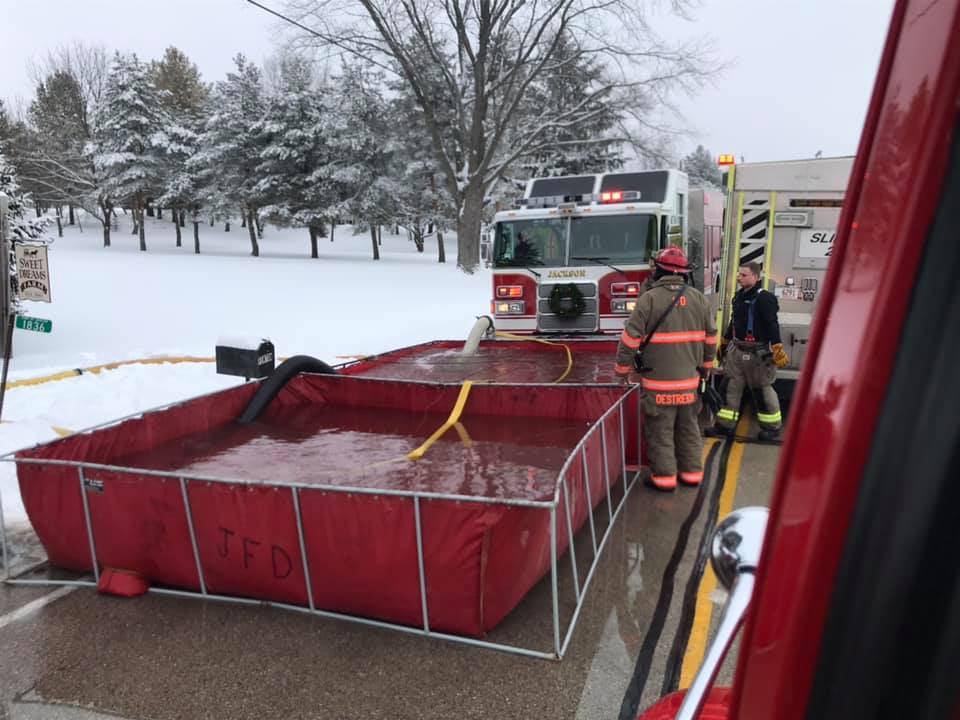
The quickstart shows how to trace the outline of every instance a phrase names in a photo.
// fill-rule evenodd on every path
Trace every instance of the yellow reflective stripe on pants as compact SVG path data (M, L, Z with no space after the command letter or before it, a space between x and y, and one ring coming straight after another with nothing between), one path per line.
M727 408L722 408L718 411L717 416L719 419L734 422L738 420L740 415L739 411L735 411L731 409Z
M773 413L758 413L757 416L759 422L769 424L780 424L782 421L782 415L780 411Z

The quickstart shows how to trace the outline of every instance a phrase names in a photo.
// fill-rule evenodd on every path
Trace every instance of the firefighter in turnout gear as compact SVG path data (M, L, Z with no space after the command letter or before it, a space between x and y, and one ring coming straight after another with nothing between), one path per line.
M653 474L648 482L658 490L673 491L679 482L691 486L699 485L703 478L702 453L702 438L698 421L700 406L699 390L701 379L711 372L716 354L716 330L708 302L702 293L686 284L685 277L690 271L686 256L680 248L668 247L656 255L654 278L651 288L640 296L620 338L615 368L618 378L626 382L638 359L647 448Z
M782 426L782 418L778 395L773 387L777 369L786 366L789 362L781 341L778 317L779 304L775 296L761 288L759 281L761 267L756 263L748 263L739 268L738 281L740 287L733 299L732 319L721 341L721 351L727 383L724 406L717 414L717 425L728 433L736 427L740 414L739 410L744 386L756 391L753 395L757 406L758 422L761 428L760 439L771 440L776 438Z

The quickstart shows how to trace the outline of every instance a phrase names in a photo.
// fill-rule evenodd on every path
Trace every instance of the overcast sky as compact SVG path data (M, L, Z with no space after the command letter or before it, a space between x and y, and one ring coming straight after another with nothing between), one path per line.
M663 34L670 39L708 35L730 67L692 99L681 98L682 122L692 133L677 145L684 153L701 142L715 154L729 151L750 161L810 157L820 150L826 155L854 154L894 0L702 0L692 22L663 18ZM241 0L1 0L0 42L6 66L0 76L0 97L28 99L33 92L26 68L27 60L57 46L77 40L136 53L143 59L158 58L169 44L178 46L198 65L206 80L221 79L232 66L231 59L239 50L259 64L270 55L279 32L277 20ZM263 4L280 9L283 0L264 0Z

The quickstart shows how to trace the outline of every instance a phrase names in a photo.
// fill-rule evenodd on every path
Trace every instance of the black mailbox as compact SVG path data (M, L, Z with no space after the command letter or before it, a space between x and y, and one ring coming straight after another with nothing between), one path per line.
M267 340L255 343L217 344L216 349L216 372L220 374L242 376L247 379L268 377L275 369L275 353L273 343Z

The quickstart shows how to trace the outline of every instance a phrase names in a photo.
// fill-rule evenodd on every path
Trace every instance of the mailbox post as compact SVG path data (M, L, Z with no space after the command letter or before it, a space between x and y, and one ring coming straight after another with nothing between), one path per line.
M216 372L220 374L241 376L248 380L252 378L257 379L269 376L275 368L275 351L273 343L266 339L256 342L225 340L218 343L215 350L216 364Z

